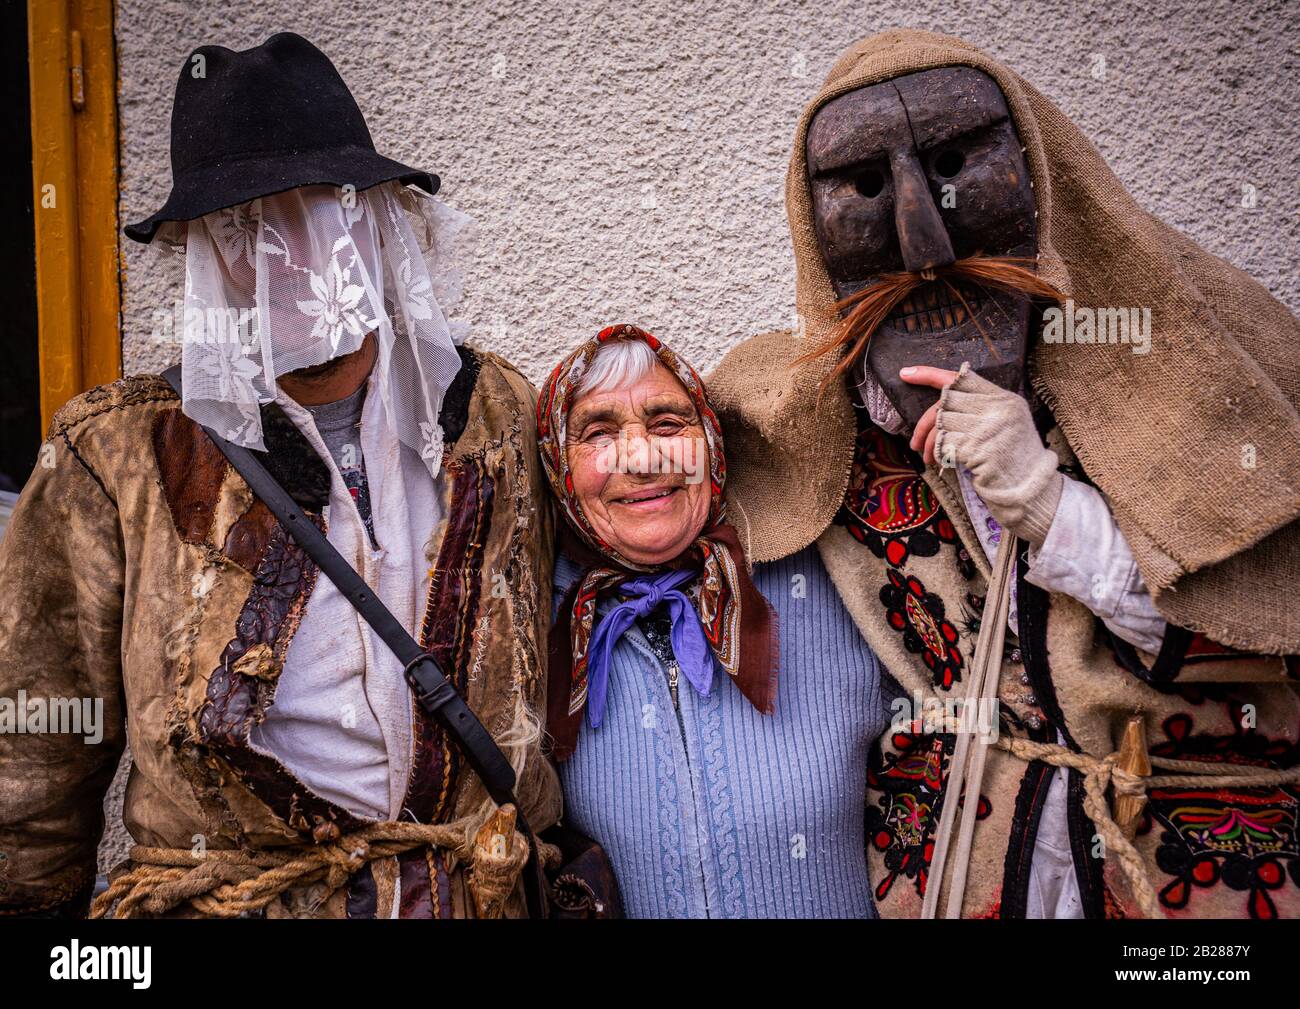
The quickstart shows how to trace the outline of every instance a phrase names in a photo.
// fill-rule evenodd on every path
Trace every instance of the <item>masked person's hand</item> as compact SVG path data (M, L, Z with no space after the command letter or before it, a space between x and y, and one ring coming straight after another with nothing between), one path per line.
M911 437L912 450L922 452L926 462L946 468L962 466L970 472L974 488L998 522L1038 547L1045 541L1059 502L1065 477L1057 471L1057 455L1042 444L1026 399L987 380L963 365L959 373L924 365L900 370L903 381L942 390L940 399L921 417Z

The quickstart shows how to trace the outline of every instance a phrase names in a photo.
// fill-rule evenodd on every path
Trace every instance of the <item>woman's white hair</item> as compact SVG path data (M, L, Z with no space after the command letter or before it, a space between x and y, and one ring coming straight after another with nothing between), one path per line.
M659 362L658 356L648 344L641 340L616 340L601 347L593 357L576 385L575 395L613 390L637 382L650 373Z

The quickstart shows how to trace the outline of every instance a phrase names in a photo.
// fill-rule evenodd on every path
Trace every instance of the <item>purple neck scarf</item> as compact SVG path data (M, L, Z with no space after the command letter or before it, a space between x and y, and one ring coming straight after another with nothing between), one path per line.
M663 602L667 602L671 623L670 638L675 658L689 683L703 696L708 696L713 677L714 657L705 636L698 613L690 598L679 588L698 573L688 569L678 569L660 574L625 581L619 587L619 594L624 598L600 620L593 632L588 657L588 678L589 688L587 708L590 725L595 729L603 720L613 648L637 619L648 616Z

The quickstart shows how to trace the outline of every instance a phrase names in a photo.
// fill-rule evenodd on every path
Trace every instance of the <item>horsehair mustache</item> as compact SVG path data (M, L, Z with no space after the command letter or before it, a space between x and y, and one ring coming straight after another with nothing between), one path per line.
M797 366L844 348L848 348L837 365L819 384L819 394L836 379L850 371L866 350L872 336L893 310L915 291L932 282L943 283L960 302L991 348L993 344L955 281L967 281L983 288L1007 292L1027 298L1052 302L1064 301L1064 294L1033 271L1034 259L1027 257L989 256L976 253L945 266L915 272L905 271L886 273L872 283L836 303L834 308L844 316L833 334L819 345L791 363Z

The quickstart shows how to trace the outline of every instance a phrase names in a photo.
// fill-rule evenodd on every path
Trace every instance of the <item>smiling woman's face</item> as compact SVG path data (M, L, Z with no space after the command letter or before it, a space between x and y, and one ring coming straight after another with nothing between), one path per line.
M674 375L658 361L651 372L629 385L579 395L569 413L565 451L579 505L596 534L624 557L638 564L652 565L671 561L695 540L704 527L710 508L710 486L704 429L690 396Z

